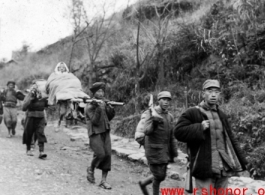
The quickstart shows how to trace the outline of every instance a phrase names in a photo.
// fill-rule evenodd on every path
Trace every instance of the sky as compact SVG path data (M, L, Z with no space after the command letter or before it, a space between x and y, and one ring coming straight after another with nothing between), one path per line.
M0 0L0 60L4 58L8 60L11 59L12 52L21 49L23 44L26 44L30 46L30 51L36 51L63 38L72 34L73 32L73 27L71 17L71 11L72 0ZM90 17L96 16L101 11L104 4L108 12L118 11L124 8L128 5L136 1L137 0L84 0L86 11Z

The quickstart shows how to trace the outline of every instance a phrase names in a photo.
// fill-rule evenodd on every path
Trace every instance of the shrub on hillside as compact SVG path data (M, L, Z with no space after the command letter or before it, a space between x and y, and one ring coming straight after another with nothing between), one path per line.
M116 130L115 128L113 132L113 133L119 136L120 136L128 138L134 138L136 127L138 123L140 120L140 115L131 115L131 116L124 118L120 121L117 124Z
M262 146L255 148L255 149L252 153L248 158L248 161L252 164L256 171L256 175L254 177L255 179L260 180L265 180L265 148L263 144Z
M265 156L264 148L265 132L264 130L265 126L265 103L260 103L256 97L260 94L264 94L264 90L256 91L249 90L246 86L239 89L232 96L229 102L221 106L221 108L229 117L232 129L242 148L248 158L248 161L252 163L254 167L257 171L256 179L265 179L265 164L264 166Z

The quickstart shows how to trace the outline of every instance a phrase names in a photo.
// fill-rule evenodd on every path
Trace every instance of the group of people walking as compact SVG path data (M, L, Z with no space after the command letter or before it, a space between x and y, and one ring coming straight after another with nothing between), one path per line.
M253 174L253 168L247 161L245 156L231 130L227 117L218 105L221 89L219 81L215 80L206 80L202 86L203 101L196 107L189 108L176 120L169 111L172 98L170 91L161 91L157 96L157 105L152 109L148 109L143 112L135 133L135 138L140 144L144 146L146 158L152 175L144 180L139 181L139 187L144 195L148 195L147 186L152 183L153 195L159 195L160 191L160 183L165 180L167 171L168 163L174 161L174 158L178 156L178 141L186 143L189 153L190 166L191 176L195 178L194 190L194 194L200 195L205 193L210 194L212 188L216 190L228 188L228 178L246 170ZM111 170L111 156L110 129L109 122L115 115L114 109L109 105L102 102L100 103L93 102L87 105L85 112L90 143L90 146L94 152L93 160L87 170L87 178L89 182L95 183L94 172L96 168L102 170L102 179L99 185L105 189L111 189L111 186L106 181L107 172ZM104 83L95 83L91 89L95 99L104 100L105 87Z
M143 113L136 129L135 138L140 144L144 146L145 153L152 176L140 181L139 186L144 195L148 195L147 186L152 183L153 195L158 195L160 191L160 183L165 180L167 171L168 163L174 161L174 158L178 156L178 141L187 143L190 165L191 176L195 177L195 182L196 194L201 194L206 189L209 195L210 187L217 189L221 188L224 189L228 187L228 178L241 172L246 170L250 171L251 166L247 161L234 136L229 123L225 114L218 106L218 102L221 91L220 83L216 80L207 80L202 84L203 100L198 106L189 108L176 120L169 111L172 96L169 91L161 91L157 96L157 105L152 109L147 109ZM111 154L110 121L115 117L115 110L108 102L105 97L105 83L101 82L96 82L90 89L93 95L93 101L86 104L85 111L85 115L90 147L94 152L93 158L87 169L87 180L94 185L95 179L94 173L96 169L102 170L102 177L99 186L105 189L112 189L111 185L107 181L107 177L108 173L111 169ZM48 156L44 152L44 143L48 141L43 130L47 123L44 110L48 105L47 98L36 95L37 87L33 84L29 93L25 97L21 92L14 90L15 82L9 81L7 84L8 88L1 92L0 100L3 102L3 109L0 109L0 114L3 111L4 122L8 130L8 137L12 137L16 134L17 112L16 106L17 100L23 100L22 110L26 112L25 129L23 135L23 144L26 144L27 155L32 156L31 148L32 142L38 140L39 150L39 158L44 159Z
M220 189L225 191L228 187L228 178L232 176L236 176L241 172L248 170L251 175L254 171L250 163L247 162L245 156L231 130L227 117L223 111L219 108L218 103L221 90L220 84L218 80L206 80L202 86L203 101L197 106L189 108L173 123L172 115L168 111L169 105L172 99L170 92L166 91L158 93L158 105L153 109L163 118L157 117L157 114L153 114L150 109L146 111L142 114L141 119L136 130L135 139L142 144L144 140L145 153L152 176L143 180L139 181L139 185L144 195L148 195L147 185L152 183L153 195L158 195L160 182L164 180L166 176L167 165L172 159L178 155L177 150L177 144L176 140L187 144L189 159L190 179L195 178L195 183L192 188L193 194L201 195L215 193L210 189L215 189L216 194Z
M4 122L8 130L8 138L11 138L16 135L17 118L18 112L17 105L18 101L23 101L22 106L22 111L25 111L26 117L24 124L24 130L22 142L26 145L26 154L29 156L33 156L32 150L32 146L38 139L39 151L40 152L39 157L40 159L44 159L48 156L44 152L44 144L47 140L44 133L44 129L46 125L46 120L44 110L47 106L47 98L43 98L38 96L37 88L34 82L29 92L26 96L20 91L15 89L16 83L13 81L8 81L6 89L1 90L0 95L0 107L4 108L0 110L1 114L3 114Z

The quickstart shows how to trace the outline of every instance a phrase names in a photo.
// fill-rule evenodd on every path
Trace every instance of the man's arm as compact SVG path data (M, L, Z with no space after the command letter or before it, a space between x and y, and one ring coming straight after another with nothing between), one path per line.
M29 106L31 102L34 98L34 96L33 98L31 93L29 93L25 98L22 104L22 111L27 111Z
M16 94L16 98L21 101L23 101L25 97L25 96L21 91L17 91Z
M5 91L6 90L2 89L0 91L0 101L4 101L3 102L5 101Z
M174 128L174 134L176 139L182 142L189 142L198 141L202 141L205 139L204 130L202 123L197 119L194 118L199 116L200 115L196 116L197 114L193 112L201 112L195 108L191 108L189 109L181 115L177 123Z
M105 108L107 116L110 122L115 116L115 111L113 107L111 105L107 104L106 103L106 108Z
M91 104L88 104L85 109L85 115L86 121L91 121L92 124L96 126L98 126L100 121L101 114L101 110L100 106L96 106Z

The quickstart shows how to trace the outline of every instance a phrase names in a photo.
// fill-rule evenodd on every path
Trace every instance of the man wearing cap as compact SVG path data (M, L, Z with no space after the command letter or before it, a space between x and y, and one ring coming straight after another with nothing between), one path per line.
M105 94L105 83L101 82L98 82L93 84L93 85L90 89L93 94L94 101L86 105L85 112L85 116L87 124L88 133L90 144L90 148L94 151L94 155L91 163L87 170L87 180L92 183L95 183L94 172L96 168L102 170L102 179L99 186L105 189L111 189L111 185L106 182L107 175L111 168L111 150L110 127L110 120L112 120L115 115L115 112L112 106L108 104L104 96Z
M8 81L7 86L8 88L4 90L1 94L1 99L3 100L4 106L4 122L6 126L8 129L8 136L9 138L16 134L15 127L16 129L17 119L17 107L16 109L17 100L23 100L25 96L25 95L20 92L15 90L15 82L13 81Z
M216 80L206 80L203 84L203 97L204 99L198 106L187 109L180 117L174 129L174 135L179 141L187 143L187 146L189 150L190 166L190 170L192 170L192 176L195 177L195 193L199 195L207 193L208 194L214 193L214 189L218 192L218 189L226 189L228 185L228 178L242 171L246 170L247 162L243 153L231 130L227 117L218 107L218 102L220 94L220 83Z
M147 159L152 176L149 177L139 182L140 187L144 195L149 195L146 186L152 183L153 191L153 195L159 195L160 184L166 177L167 166L170 161L173 161L174 157L177 157L178 153L177 148L177 141L173 135L173 117L168 111L172 97L169 91L163 91L158 94L158 105L154 107L155 113L152 112L151 109L146 110L142 115L139 123L143 123L144 125L143 129L144 129L145 138L144 146L145 150L145 154Z

